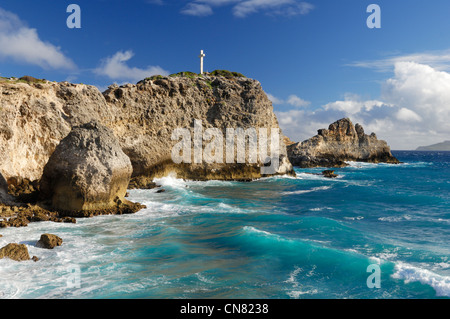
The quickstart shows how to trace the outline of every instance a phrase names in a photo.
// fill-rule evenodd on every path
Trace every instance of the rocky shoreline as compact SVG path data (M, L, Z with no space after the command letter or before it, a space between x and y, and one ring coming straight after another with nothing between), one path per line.
M171 151L177 141L170 138L175 128L192 128L193 121L201 121L204 129L216 128L224 132L228 128L263 128L270 129L279 127L272 105L259 82L231 72L216 72L211 74L201 75L185 73L147 78L136 84L113 85L101 94L95 86L62 82L58 83L27 77L0 81L0 176L0 229L7 227L26 227L29 223L48 221L62 223L76 223L76 219L108 214L133 214L146 206L126 200L127 189L137 188L146 189L158 187L152 180L156 177L162 177L170 174L180 178L195 180L207 180L214 179L247 181L262 177L261 168L266 164L262 162L233 164L225 163L174 163L171 158ZM0 258L9 256L15 260L28 260L27 253L22 245L11 243L1 251ZM275 174L294 174L293 169L287 158L284 136L280 134L280 168Z
M194 121L201 120L206 129L214 128L224 132L228 128L279 128L271 103L257 81L238 75L196 75L183 73L165 77L159 76L146 79L134 85L112 86L102 94L95 87L65 82L34 81L31 76L20 82L8 81L0 83L0 114L4 119L0 125L0 229L7 227L24 227L33 222L51 221L61 223L76 223L76 219L103 215L135 213L146 206L126 200L128 189L148 189L160 187L153 182L154 178L170 175L191 180L222 180L249 181L264 177L261 168L268 165L262 161L239 163L174 163L170 156L176 142L171 137L173 130L180 127L193 129ZM281 133L279 137L279 166L273 175L295 175L293 165L303 167L343 167L346 160L398 163L385 142L377 140L375 134L365 135L361 125L354 126L349 119L342 119L319 131L318 135L301 143L294 143ZM15 260L30 260L23 246L12 243L0 249L0 258L11 256ZM324 170L322 175L329 178L337 177L333 170ZM55 235L45 234L47 239Z

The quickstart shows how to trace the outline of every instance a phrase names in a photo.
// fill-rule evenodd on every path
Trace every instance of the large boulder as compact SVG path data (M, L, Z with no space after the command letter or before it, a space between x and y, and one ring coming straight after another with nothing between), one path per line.
M59 237L57 235L51 234L42 234L39 241L36 244L36 246L41 248L52 249L58 246L61 246L63 242L63 240Z
M26 244L21 244L11 243L0 249L0 259L4 258L8 258L17 261L23 261L30 260L30 258L28 250Z
M381 162L398 164L400 162L393 156L387 143L382 140L378 140L376 134L366 135L363 128L360 124L353 125L350 119L344 118L330 124L328 129L319 129L317 135L305 141L287 146L289 160L294 166L305 167L342 167L347 166L346 161L355 161L379 163Z
M132 172L132 166L129 158L122 150L112 131L108 128L94 121L93 121L79 126L75 126L69 134L60 143L56 148L45 167L40 183L41 198L51 201L52 208L61 211L83 211L108 209L116 206L118 201L123 201Z

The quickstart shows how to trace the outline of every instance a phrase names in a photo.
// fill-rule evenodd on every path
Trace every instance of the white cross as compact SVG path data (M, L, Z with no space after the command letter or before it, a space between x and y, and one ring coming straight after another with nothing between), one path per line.
M200 60L200 74L203 74L203 59L205 56L205 54L204 54L202 49L199 56Z

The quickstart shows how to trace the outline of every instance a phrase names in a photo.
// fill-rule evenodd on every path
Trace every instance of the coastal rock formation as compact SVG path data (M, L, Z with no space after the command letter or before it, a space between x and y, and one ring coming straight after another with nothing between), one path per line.
M170 139L175 128L187 128L192 130L194 121L202 120L203 130L215 127L223 132L228 128L267 128L270 133L270 128L280 128L271 104L258 81L239 76L222 76L218 72L215 76L188 76L181 74L165 77L159 76L146 79L136 84L127 84L122 86L112 85L102 95L95 86L62 82L1 80L0 85L0 115L2 119L0 126L0 170L8 182L13 178L32 181L40 180L44 167L62 139L67 136L73 127L94 120L111 129L119 141L120 146L131 161L133 169L133 177L143 176L149 178L164 176L172 173L181 178L196 179L242 179L246 180L261 177L260 168L264 163L226 164L188 164L184 163L176 164L171 160L171 151L177 141ZM283 134L280 134L280 164L277 174L293 174L292 166L287 157Z
M377 139L375 132L370 135L366 135L362 126L358 124L354 125L347 117L331 124L328 129L319 129L317 135L305 141L294 144L288 146L288 153L289 159L294 166L305 167L343 167L348 165L344 161L355 161L379 163L382 162L395 164L400 162L391 154L390 148L385 141Z
M45 167L43 175L40 181L40 190L42 199L50 199L52 208L63 211L79 211L108 209L116 206L119 199L123 201L132 172L132 168L130 160L122 150L111 130L96 122L90 122L73 128L71 132L64 138L56 148Z
M28 250L26 244L21 244L11 243L0 249L0 259L4 258L8 258L17 261L23 261L30 260L30 258Z
M77 85L66 82L57 83L53 82L37 83L31 82L27 83L14 81L0 81L0 115L2 119L0 123L0 170L7 181L13 177L35 181L41 177L45 165L58 144L70 131L72 126L82 124L92 119L98 119L100 115L108 119L109 110L101 93L95 87L84 85Z
M37 247L48 249L52 249L58 246L61 246L63 242L63 240L59 237L53 234L42 234L39 240L36 244Z
M224 136L227 128L241 128L245 130L251 128L267 128L270 134L270 129L279 127L271 102L263 91L259 82L245 77L204 76L180 76L158 77L154 79L146 79L134 85L129 84L120 87L116 85L111 86L103 93L108 104L114 112L115 116L113 128L125 152L130 158L133 164L133 176L161 177L172 174L180 178L203 180L214 179L234 180L239 179L252 179L261 177L261 162L254 164L224 164L212 163L190 164L185 163L175 164L171 158L171 150L178 141L171 138L175 128L187 128L194 136L194 120L201 121L202 131L212 128L218 128ZM292 167L286 157L287 153L283 140L284 136L280 133L280 162L278 174L292 173Z

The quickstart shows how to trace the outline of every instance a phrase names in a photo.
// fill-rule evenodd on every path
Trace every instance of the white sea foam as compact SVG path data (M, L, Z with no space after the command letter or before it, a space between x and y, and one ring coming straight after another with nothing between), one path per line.
M311 208L310 211L315 211L315 212L327 210L333 210L333 208L331 207L317 207L315 208Z
M291 285L292 287L290 291L286 292L286 293L290 298L297 299L301 297L303 295L310 295L319 293L318 289L314 288L309 288L302 285L299 281L297 277L299 274L303 272L303 269L297 266L295 266L294 270L290 273L288 279L284 282ZM316 266L314 265L312 269L306 274L304 274L308 277L311 277L314 273Z
M296 195L308 193L325 190L327 190L331 188L331 186L322 186L318 187L315 187L311 189L304 190L300 190L287 192L282 192L283 195Z
M432 272L426 269L415 267L402 262L398 262L395 266L396 271L392 276L392 278L404 280L406 284L407 283L414 282L419 282L423 284L431 286L436 292L436 295L439 296L450 297L450 276L442 276L438 274Z
M405 215L397 216L391 216L377 218L379 219L377 220L389 222L394 222L407 221L412 220L412 216L411 216L407 214L403 214Z
M358 216L354 217L344 217L344 219L349 220L354 220L352 221L356 220L360 220L364 219L364 216Z
M252 226L245 226L244 225L243 230L251 233L263 234L262 235L273 237L277 237L278 238L279 236L275 234L271 233L270 232L258 229Z

